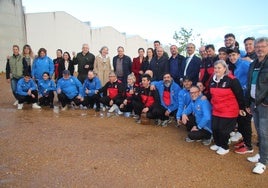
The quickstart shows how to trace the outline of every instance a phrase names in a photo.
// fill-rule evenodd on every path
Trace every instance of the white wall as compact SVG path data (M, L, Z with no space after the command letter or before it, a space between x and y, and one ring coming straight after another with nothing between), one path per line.
M97 28L91 28L88 24L84 23L65 12L50 12L46 13L36 13L26 14L27 41L32 47L36 53L40 47L46 48L48 52L48 56L55 58L56 50L59 48L64 51L73 52L71 51L80 52L83 43L88 43L90 47L90 51L96 56L99 52L100 48L103 46L107 46L109 49L109 55L111 58L117 54L117 47L122 45L125 49L125 54L130 56L132 58L137 56L137 51L139 47L143 47L145 50L149 47L153 47L152 42L148 42L144 39L138 36L128 37L127 38L125 33L121 33L112 27L109 26Z
M24 13L22 6L22 1L20 0L0 0L0 72L5 71L6 59L7 55L12 55L12 46L15 44L19 45L21 50L26 41Z

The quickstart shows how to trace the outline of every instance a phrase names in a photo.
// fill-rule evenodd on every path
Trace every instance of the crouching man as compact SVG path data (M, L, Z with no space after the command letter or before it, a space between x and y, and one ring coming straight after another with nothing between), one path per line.
M37 87L35 83L30 76L30 74L28 73L24 73L24 77L19 80L17 86L16 93L17 91L18 107L17 107L20 111L23 107L23 103L25 102L30 103L32 104L32 108L36 109L40 109L41 107L37 104L38 100L38 94Z
M82 103L83 99L83 88L81 82L75 77L70 75L70 71L68 70L64 70L63 73L63 77L57 81L57 90L58 98L62 106L62 110L66 110L68 108L67 105L68 104L72 102L74 102L76 106L80 105Z
M211 141L211 132L212 134L211 125L211 106L209 102L205 96L204 97L200 90L197 86L192 86L190 90L191 100L192 98L191 102L187 107L187 108L183 110L182 117L182 122L186 125L187 131L189 131L187 139L186 137L186 142L191 142L199 140L203 140L202 141L204 145L209 145Z

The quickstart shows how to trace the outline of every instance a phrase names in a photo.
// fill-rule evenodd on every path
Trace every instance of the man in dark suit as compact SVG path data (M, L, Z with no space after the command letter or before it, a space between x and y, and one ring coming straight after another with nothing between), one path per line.
M157 55L153 57L153 58L149 66L149 69L152 70L153 74L153 81L158 81L162 80L163 77L165 73L169 73L169 64L168 59L165 55L164 57L164 51L162 47L161 46L157 48Z
M195 45L192 43L188 43L186 47L187 53L188 55L183 62L181 68L183 69L179 72L181 73L180 78L181 81L185 75L186 76L190 77L193 83L193 85L196 85L197 81L198 81L200 68L201 63L201 59L194 54L195 52Z
M127 79L128 75L132 72L132 64L131 59L130 57L125 55L124 52L124 48L121 46L120 45L117 49L118 55L114 57L113 58L113 64L114 72L116 73L118 80L122 81L123 85L126 86L127 84Z

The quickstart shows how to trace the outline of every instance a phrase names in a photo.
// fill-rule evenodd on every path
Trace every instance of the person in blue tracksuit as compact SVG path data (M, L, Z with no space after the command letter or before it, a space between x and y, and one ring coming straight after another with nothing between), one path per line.
M168 124L170 115L174 115L177 113L179 96L179 92L181 89L178 84L175 83L173 79L169 73L165 73L167 74L164 74L163 79L162 81L158 81L152 82L152 85L154 85L158 91L159 93L161 104L160 108L154 108L152 113L155 113L156 116L160 116L159 117L162 122L161 121L161 126L165 127Z
M50 108L54 108L53 102L54 100L54 91L56 90L56 86L54 81L50 79L50 76L48 72L44 72L41 80L39 80L38 85L38 90L39 96L42 96L39 99L39 105L42 106L50 106Z
M75 105L79 105L82 103L83 99L83 87L80 81L75 77L70 75L70 71L68 70L64 70L63 73L63 77L57 81L57 90L58 98L62 106L62 110L66 110L67 108L67 104L68 104L74 101Z
M20 111L23 107L23 103L26 102L30 103L32 104L32 108L36 109L40 109L41 107L37 104L38 100L38 94L37 87L35 83L30 76L31 75L28 72L24 73L24 75L25 76L18 81L16 92L17 94L18 103L18 107L17 107Z
M47 52L46 49L42 48L40 48L38 52L38 57L34 59L34 61L32 67L32 78L36 81L41 80L44 72L48 72L51 77L54 73L54 64L52 60L52 59L47 56Z
M211 110L211 106L209 102L206 97L205 97L197 86L192 86L190 90L191 100L192 98L191 102L186 109L183 110L182 115L182 121L186 126L187 130L189 131L188 136L188 138L186 138L186 141L189 142L196 140L210 140L212 132L211 125L211 117L212 119Z
M89 78L85 79L83 86L83 92L84 100L82 104L87 107L89 108L93 108L94 106L94 104L96 104L96 108L95 111L100 111L100 101L99 103L100 96L97 90L101 88L101 82L99 78L95 76L94 72L92 71L88 71L88 77Z
M192 86L192 81L190 77L188 76L184 76L183 79L183 89L179 91L178 102L178 108L176 116L178 126L182 124L181 117L182 119L182 113L185 108L190 104L191 100L190 94L189 91Z

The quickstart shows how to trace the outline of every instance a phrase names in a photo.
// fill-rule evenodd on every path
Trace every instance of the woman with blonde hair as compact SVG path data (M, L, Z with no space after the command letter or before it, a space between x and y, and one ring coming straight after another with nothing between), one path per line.
M94 64L94 71L100 80L103 86L108 80L109 74L112 70L112 65L111 67L110 57L108 55L108 47L104 46L99 50L100 54L97 56L96 56Z

